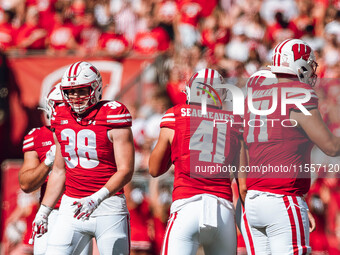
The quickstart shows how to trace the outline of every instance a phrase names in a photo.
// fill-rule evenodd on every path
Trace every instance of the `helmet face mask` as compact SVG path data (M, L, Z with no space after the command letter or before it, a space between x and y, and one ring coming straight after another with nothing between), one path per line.
M90 108L97 104L101 100L102 94L102 79L100 74L98 70L91 64L87 62L78 62L71 65L65 72L62 79L61 85L61 89L64 100L71 108L76 114L83 114Z
M270 66L272 73L280 73L294 75L298 77L299 81L310 85L314 86L317 78L316 71L318 65L315 60L315 56L311 48L308 44L301 40L297 39L288 39L277 45L274 49L272 60L272 65Z
M72 110L78 114L82 114L83 113L92 106L96 104L96 102L94 96L94 91L92 88L91 84L83 84L83 85L71 87L64 87L62 90L65 101L71 106Z
M224 84L224 78L215 70L207 68L198 71L192 76L186 86L187 104L201 104L204 97L206 97L206 101L207 105L215 107L219 104L221 104L217 101L223 102L225 99L227 94L227 90L222 88L216 88L216 85ZM222 105L218 106L221 107Z

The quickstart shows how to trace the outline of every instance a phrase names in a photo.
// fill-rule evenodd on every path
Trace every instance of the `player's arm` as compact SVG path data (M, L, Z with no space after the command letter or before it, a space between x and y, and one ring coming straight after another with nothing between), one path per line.
M309 232L311 233L315 230L316 226L316 223L314 218L311 212L309 211L308 211L309 227Z
M117 172L112 176L104 186L109 191L109 195L113 195L122 189L132 178L134 170L134 148L133 137L132 132L130 127L124 127L126 128L113 129L109 131L109 136L112 142L113 142L114 156L116 163L117 168Z
M65 166L64 160L61 153L60 145L54 133L54 138L56 146L56 150L54 163L53 168L49 177L46 190L40 207L33 222L33 228L32 235L30 239L29 243L32 244L35 236L39 237L47 232L48 222L48 217L64 190L65 176Z
M247 173L245 170L245 168L248 164L248 152L246 148L245 141L244 143L243 139L240 139L241 146L240 153L240 157L239 162L240 162L239 166L238 179L238 185L239 193L242 204L244 204L245 199L247 192L247 188L246 181Z
M42 201L42 205L44 205L48 207L53 208L63 193L64 192L65 176L65 172L66 172L64 159L62 156L61 151L61 147L55 135L56 134L53 134L56 146L55 160L54 161L53 167L48 179L46 191Z
M22 166L20 170L19 171L19 181L20 187L24 192L28 193L33 191L39 188L44 182L49 172L50 168L50 166L46 165L45 161L41 162L39 161L38 154L36 151L26 151L24 154L24 161Z
M337 137L332 134L324 122L318 109L313 109L309 111L312 115L305 115L301 112L291 111L290 114L290 118L296 120L300 126L304 131L313 143L314 143L326 154L333 157L340 155L340 137Z
M160 132L158 141L150 156L149 163L149 172L151 176L155 177L159 176L163 174L168 170L171 165L171 146L172 140L174 136L174 130L169 128L162 127Z

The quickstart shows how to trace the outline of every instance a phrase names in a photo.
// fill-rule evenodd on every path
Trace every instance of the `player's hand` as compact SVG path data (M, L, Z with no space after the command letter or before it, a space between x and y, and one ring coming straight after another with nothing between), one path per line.
M50 150L46 153L46 157L44 161L45 165L49 167L51 167L52 166L54 162L56 149L56 145L52 145L50 148Z
M32 234L29 241L29 244L33 244L35 236L40 237L48 231L48 227L47 229L48 223L48 217L50 213L52 210L53 209L42 204L39 209L36 215L32 225Z
M90 196L85 197L78 200L73 203L73 206L75 206L74 215L75 218L84 220L89 219L90 216L103 200L109 196L109 192L107 188L104 187L98 191Z
M314 231L316 227L315 219L314 218L310 211L308 211L309 227L309 231L310 233Z
M86 197L74 202L73 205L73 206L77 206L76 207L74 211L74 216L75 218L85 220L89 218L89 217L98 206L99 205L98 201L91 196L87 196L89 197Z

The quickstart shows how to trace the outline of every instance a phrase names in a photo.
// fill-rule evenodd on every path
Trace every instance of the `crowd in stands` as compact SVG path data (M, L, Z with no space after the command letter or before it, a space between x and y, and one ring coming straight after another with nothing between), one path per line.
M333 133L340 137L340 0L145 0L0 0L0 49L9 55L18 52L43 52L52 56L61 56L67 54L74 54L78 56L108 56L118 60L133 56L151 56L155 58L154 65L142 81L154 84L148 93L144 105L134 105L129 101L127 105L133 117L133 130L136 148L136 177L134 182L125 189L131 214L132 248L140 254L159 254L163 234L165 230L171 198L171 175L159 180L155 183L145 184L149 154L158 136L160 119L166 110L173 105L186 102L186 97L183 92L186 82L195 71L205 67L217 69L231 83L239 87L245 87L246 79L253 73L269 64L272 50L281 41L288 38L299 38L305 41L313 48L319 65L317 71L319 79L315 88L319 97L319 107L324 119ZM340 254L340 180L329 176L316 176L311 191L306 198L310 208L317 222L316 231L311 234L311 245L315 254ZM313 150L313 157L316 163L329 164L340 164L340 158L331 161L318 150Z

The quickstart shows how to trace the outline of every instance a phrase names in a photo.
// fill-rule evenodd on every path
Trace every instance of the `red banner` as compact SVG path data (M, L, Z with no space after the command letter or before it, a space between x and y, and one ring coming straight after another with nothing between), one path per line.
M10 138L15 151L20 149L23 137L31 128L42 125L41 115L37 109L38 105L42 106L44 102L44 97L53 85L60 81L63 74L67 67L80 59L72 57L60 57L56 58L46 57L9 58L9 63L14 75L18 87L15 93L10 94L10 113L11 119ZM80 60L88 61L95 65L102 74L104 90L103 95L103 99L108 99L113 100L122 89L125 86L134 80L146 65L153 61L150 59L126 59L122 62L118 62L108 59L91 58L93 59L82 59ZM120 101L124 103L132 103L136 98L137 94L130 90ZM21 154L15 154L14 157Z

